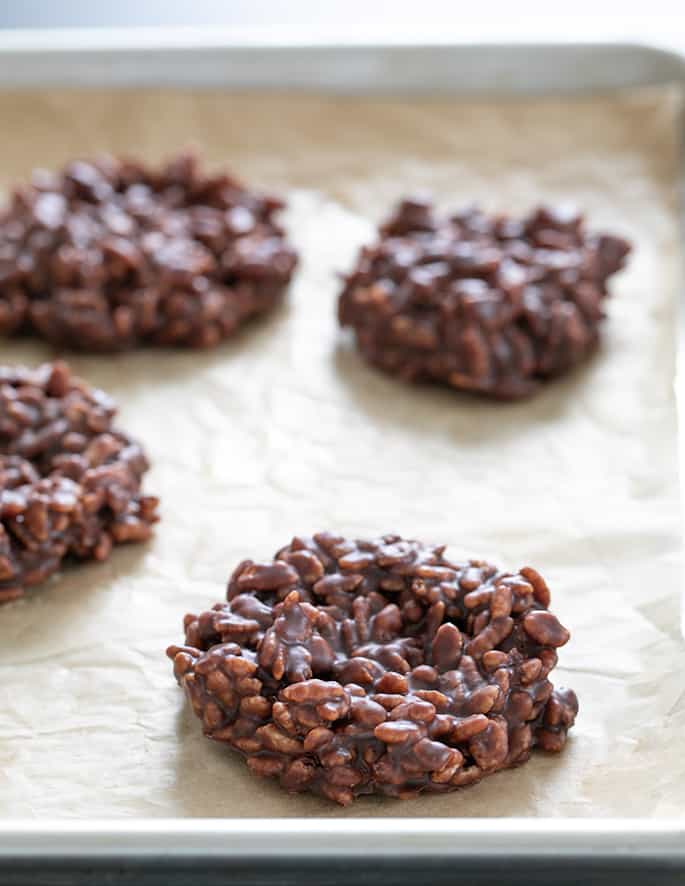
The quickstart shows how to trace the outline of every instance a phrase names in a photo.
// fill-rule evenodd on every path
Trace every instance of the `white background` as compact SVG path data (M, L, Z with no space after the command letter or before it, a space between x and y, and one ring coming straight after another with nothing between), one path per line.
M397 0L377 2L370 0L229 0L144 0L118 0L114 3L91 0L0 0L0 28L18 28L158 26L221 26L237 33L268 36L294 32L298 35L341 39L370 38L426 40L483 39L613 38L623 40L685 42L685 14L682 0L658 0L648 3L648 13L642 4L632 4L640 13L631 12L629 3L576 1L572 13L550 14L550 8L558 5L548 2L493 0L477 7L487 7L487 14L473 14L469 4L452 0Z

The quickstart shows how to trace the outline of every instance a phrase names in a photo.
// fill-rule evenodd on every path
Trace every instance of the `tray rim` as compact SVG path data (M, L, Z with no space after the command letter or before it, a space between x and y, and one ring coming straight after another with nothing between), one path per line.
M83 820L46 820L37 825L33 819L16 820L0 827L0 861L27 858L65 859L69 858L154 857L253 858L360 856L406 857L413 856L469 857L494 856L505 858L586 857L609 859L667 859L685 866L685 819L500 818L405 819L383 818L334 819L300 818L282 819L122 818Z
M0 88L34 87L46 82L56 87L217 86L252 89L365 92L457 92L471 94L538 94L612 89L685 81L685 38L666 34L656 41L605 39L600 31L589 38L569 31L550 40L543 37L499 41L451 37L414 40L404 37L349 39L313 35L304 38L286 31L276 32L271 40L250 32L236 33L224 28L95 28L91 29L47 29L0 31ZM599 75L597 61L609 54L612 60ZM359 70L356 76L348 62L352 61Z
M685 810L682 818L537 818L338 818L237 819L190 818L0 819L0 863L30 858L190 857L215 858L366 856L464 856L539 857L554 856L669 860L685 867ZM227 60L249 58L256 64L268 56L286 62L304 53L315 60L323 55L419 57L428 53L469 55L506 53L524 56L528 52L602 55L606 52L629 56L634 53L663 73L648 83L685 82L685 40L668 39L652 42L594 39L568 34L564 38L474 42L469 37L415 42L409 39L357 40L304 39L280 33L272 42L222 29L194 28L20 30L0 32L0 89L39 85L40 78L11 79L11 65L28 67L39 60L38 74L94 59L97 85L136 85L118 80L106 63L123 60L137 53L159 60L158 70L163 70L166 58L189 63L196 57L215 53ZM457 88L452 78L446 87L448 91L490 93L504 90ZM597 88L621 88L587 82L569 91L587 92ZM227 83L227 70L217 71L217 80L201 81L195 85ZM325 83L315 83L311 91L331 88ZM530 93L514 83L513 92Z

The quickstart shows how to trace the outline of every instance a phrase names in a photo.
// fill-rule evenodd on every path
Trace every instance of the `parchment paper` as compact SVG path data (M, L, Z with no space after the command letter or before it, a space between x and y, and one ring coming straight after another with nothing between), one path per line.
M146 488L162 495L162 522L152 545L118 550L107 564L77 567L0 611L0 813L5 816L440 816L683 815L685 792L685 649L679 629L681 561L674 397L675 309L681 286L676 204L678 101L669 90L576 100L470 103L450 99L398 101L172 92L18 93L0 95L2 184L25 177L34 165L52 165L99 150L132 151L152 161L194 141L213 163L228 163L250 181L291 193L287 225L303 257L287 306L212 353L139 352L121 357L74 357L76 371L120 399L122 426L143 440L154 464ZM529 763L459 793L406 802L366 798L347 810L309 796L287 796L273 782L255 779L235 755L205 739L173 679L163 648L181 638L181 617L223 598L226 577L241 557L267 558L293 535L324 528L359 534L391 531L455 545L466 554L492 557L511 569L533 564L550 580L554 609L574 633L553 679L576 689L582 708L569 746L561 756L535 755ZM484 403L448 391L408 387L367 368L335 325L336 271L344 270L393 200L417 187L429 187L446 206L477 200L489 208L525 210L539 200L571 199L586 209L593 225L629 236L637 246L629 267L615 282L604 347L590 365L523 404ZM2 343L3 362L44 360L52 355L45 345Z

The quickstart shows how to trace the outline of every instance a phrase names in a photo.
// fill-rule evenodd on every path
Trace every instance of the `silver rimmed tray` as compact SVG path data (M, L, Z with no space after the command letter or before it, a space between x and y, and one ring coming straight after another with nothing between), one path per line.
M455 819L293 820L225 819L26 820L0 824L0 882L26 883L51 882L296 882L307 873L318 883L347 882L351 876L363 875L365 882L486 882L496 875L501 882L606 882L619 874L624 882L681 882L685 868L685 819ZM55 85L105 86L178 85L337 90L342 92L395 91L530 93L544 91L582 92L685 81L685 59L676 51L615 44L383 46L230 45L206 36L187 40L171 35L148 35L143 39L103 34L9 39L0 48L0 87Z

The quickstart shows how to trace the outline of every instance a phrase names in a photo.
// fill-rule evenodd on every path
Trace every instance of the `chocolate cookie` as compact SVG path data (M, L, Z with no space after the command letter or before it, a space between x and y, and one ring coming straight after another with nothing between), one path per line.
M109 397L72 376L64 363L53 363L34 369L0 366L0 604L21 596L25 589L55 572L65 558L105 560L116 543L146 540L156 519L157 498L141 495L141 479L149 465L140 446L112 425L116 407Z
M233 334L244 321L273 307L282 298L296 263L296 255L273 216L284 205L276 198L252 192L228 174L203 174L193 154L182 154L158 169L136 162L105 157L91 162L73 161L57 174L35 172L32 184L18 188L0 218L0 334L32 334L66 348L90 351L113 351L144 345L211 347Z
M407 381L435 381L459 389L502 399L514 399L532 394L543 380L560 375L585 359L598 344L608 278L622 267L630 246L623 238L585 232L582 215L544 206L521 220L501 215L489 216L474 208L451 216L440 216L429 202L417 199L403 201L381 230L377 243L362 249L355 269L348 275L339 302L339 322L354 329L358 346L368 362Z
M548 610L551 595L542 577L530 567L512 575L481 561L453 562L442 547L432 547L392 535L371 541L352 541L326 532L310 538L296 538L269 563L241 562L230 579L226 603L218 603L210 611L185 617L186 644L166 650L206 735L239 751L257 775L276 776L287 791L314 791L346 806L360 795L376 792L403 798L425 791L444 792L468 785L500 769L524 763L534 747L559 752L578 711L573 691L555 690L548 678L557 661L556 649L566 643L570 634Z

